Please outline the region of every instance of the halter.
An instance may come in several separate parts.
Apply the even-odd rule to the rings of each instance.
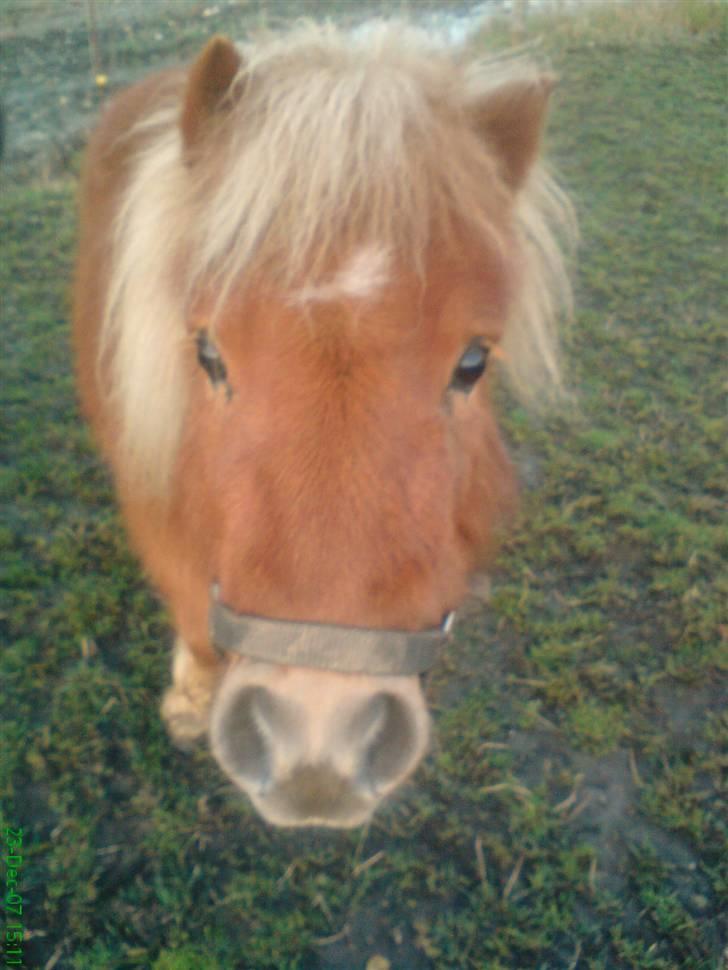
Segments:
[[[371,675],[413,675],[423,673],[433,666],[441,648],[449,639],[455,613],[448,612],[440,628],[417,632],[357,627],[322,623],[276,620],[248,614],[239,614],[220,602],[218,586],[211,587],[210,628],[212,642],[220,654],[229,652],[270,663],[307,667],[345,673],[359,673]]]

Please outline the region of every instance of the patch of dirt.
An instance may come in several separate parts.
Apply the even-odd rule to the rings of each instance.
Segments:
[[[650,777],[649,763],[634,751],[623,746],[600,757],[570,747],[560,729],[546,727],[529,730],[513,729],[501,740],[514,757],[513,774],[526,788],[534,789],[561,776],[578,780],[573,790],[566,790],[561,782],[553,785],[555,791],[562,787],[563,800],[556,806],[565,822],[595,850],[596,865],[589,877],[594,887],[626,900],[635,856],[651,852],[670,869],[672,886],[688,909],[699,908],[711,893],[710,884],[701,870],[700,859],[687,837],[651,822],[640,808],[642,789]],[[459,702],[477,682],[502,686],[504,696],[513,689],[509,677],[518,674],[522,645],[501,636],[487,607],[489,584],[485,584],[481,596],[472,596],[458,615],[461,638],[453,647],[453,671],[448,671],[447,680],[434,687],[437,705],[446,709]],[[699,752],[704,743],[703,734],[707,717],[724,709],[724,693],[720,684],[696,687],[673,682],[662,682],[655,686],[651,699],[651,731],[669,736],[674,754]],[[630,918],[636,922],[639,914],[635,911]],[[716,926],[716,947],[720,931]]]
[[[651,847],[671,864],[693,871],[697,868],[697,857],[686,840],[648,823],[639,813],[639,792],[641,785],[638,766],[631,751],[620,749],[598,757],[570,749],[559,732],[533,731],[512,731],[508,738],[508,745],[515,757],[514,774],[529,788],[534,788],[557,769],[579,778],[579,783],[560,805],[565,824],[573,826],[595,850],[598,863],[593,877],[600,888],[618,896],[624,889],[628,876],[628,858],[635,847]]]

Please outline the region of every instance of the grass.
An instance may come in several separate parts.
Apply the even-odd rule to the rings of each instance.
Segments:
[[[536,419],[509,405],[504,425],[528,482],[520,523],[502,551],[490,605],[463,615],[452,651],[430,679],[439,741],[411,787],[367,829],[352,833],[288,833],[267,828],[231,790],[203,751],[183,756],[170,747],[158,717],[158,699],[168,677],[169,629],[126,546],[107,480],[76,411],[67,338],[67,291],[74,234],[73,180],[17,182],[0,200],[4,353],[0,361],[3,418],[0,434],[2,515],[0,822],[25,828],[22,879],[26,964],[79,970],[366,967],[427,968],[717,968],[728,939],[725,794],[727,723],[724,707],[728,627],[726,596],[724,329],[725,66],[717,5],[698,4],[709,25],[691,29],[684,5],[668,23],[662,9],[649,36],[624,19],[558,22],[542,42],[562,78],[550,137],[552,153],[579,205],[583,237],[578,270],[577,318],[566,339],[566,357],[574,397],[567,411]]]

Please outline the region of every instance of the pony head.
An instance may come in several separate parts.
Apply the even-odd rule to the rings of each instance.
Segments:
[[[415,632],[437,627],[465,596],[470,575],[486,567],[516,500],[514,475],[498,432],[490,395],[492,372],[500,366],[523,396],[559,381],[555,320],[570,295],[559,240],[571,231],[571,208],[537,160],[552,79],[520,61],[485,62],[433,48],[415,30],[384,24],[359,36],[312,25],[240,50],[224,38],[213,38],[188,71],[165,76],[117,114],[135,116],[125,138],[113,197],[114,221],[90,410],[112,465],[132,537],[151,576],[169,603],[179,635],[174,688],[165,702],[167,721],[178,737],[210,727],[213,754],[269,821],[279,824],[357,825],[412,772],[428,746],[429,720],[417,673],[370,673],[364,655],[359,669],[344,671],[244,654],[217,655],[209,633],[210,588],[233,613],[347,629]]]

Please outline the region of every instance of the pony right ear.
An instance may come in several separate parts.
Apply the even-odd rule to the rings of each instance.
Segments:
[[[185,153],[193,153],[204,137],[206,131],[215,117],[219,117],[225,106],[225,98],[234,79],[240,70],[242,59],[232,42],[224,36],[217,35],[210,39],[193,64],[189,72],[180,122]]]

